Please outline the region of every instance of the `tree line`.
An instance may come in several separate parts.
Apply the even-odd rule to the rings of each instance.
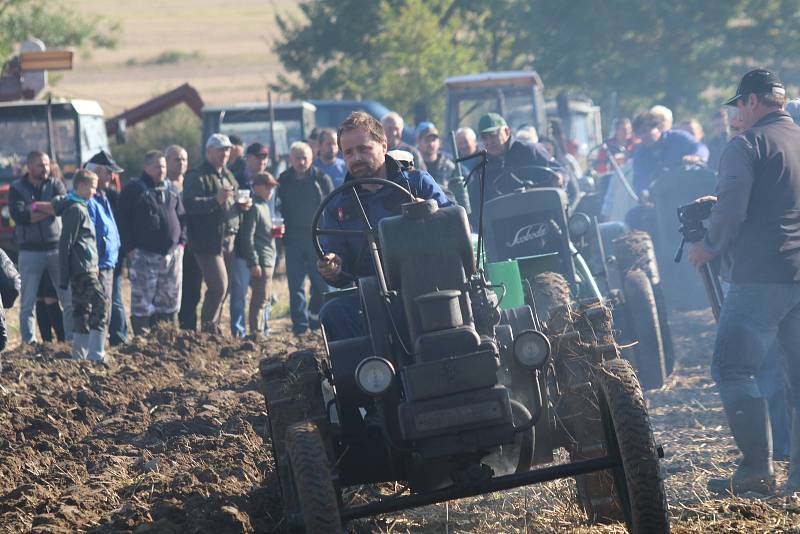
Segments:
[[[300,4],[301,16],[276,15],[280,33],[273,46],[286,72],[274,87],[297,98],[366,98],[380,100],[403,114],[441,119],[444,101],[443,81],[447,76],[494,70],[535,69],[540,74],[551,97],[561,90],[590,97],[598,104],[626,114],[657,102],[684,113],[700,113],[717,107],[723,95],[730,93],[745,70],[757,66],[775,69],[790,86],[798,82],[797,65],[800,54],[800,3],[796,0],[604,0],[572,0],[566,3],[549,0],[303,0]]]

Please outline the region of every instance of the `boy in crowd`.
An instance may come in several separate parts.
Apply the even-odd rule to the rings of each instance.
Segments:
[[[105,334],[106,300],[102,286],[98,277],[98,256],[94,226],[88,210],[88,202],[96,193],[98,178],[94,172],[83,169],[76,172],[73,179],[74,190],[56,208],[62,219],[62,231],[59,243],[60,278],[60,287],[65,290],[70,287],[73,299],[73,356],[78,359],[88,358],[93,361],[103,361],[105,356]]]
[[[254,336],[266,333],[265,328],[268,318],[265,310],[271,294],[271,284],[275,260],[275,245],[272,218],[268,203],[278,183],[270,173],[263,172],[255,175],[252,180],[252,189],[254,196],[252,209],[244,213],[239,233],[240,243],[240,257],[237,261],[245,261],[250,272],[250,285],[252,291],[249,309],[249,333]]]

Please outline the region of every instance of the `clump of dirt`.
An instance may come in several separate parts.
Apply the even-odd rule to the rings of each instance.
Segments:
[[[109,353],[109,363],[95,364],[71,360],[68,345],[43,345],[22,347],[2,355],[3,363],[0,384],[0,523],[10,532],[134,531],[139,532],[253,532],[271,528],[280,512],[277,484],[271,484],[268,475],[273,469],[271,453],[264,440],[267,424],[264,402],[254,382],[258,361],[266,355],[280,355],[293,348],[295,340],[279,337],[259,343],[165,329]]]

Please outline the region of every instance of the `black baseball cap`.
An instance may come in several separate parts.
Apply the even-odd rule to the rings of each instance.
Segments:
[[[246,155],[251,155],[263,157],[269,157],[269,151],[268,147],[263,144],[258,142],[254,142],[248,146],[246,151]]]
[[[738,100],[748,94],[757,94],[772,93],[776,95],[785,95],[785,87],[776,74],[768,70],[762,69],[755,69],[746,73],[742,78],[738,86],[735,96],[726,101],[724,105],[731,106],[735,106]]]
[[[97,165],[108,167],[112,172],[121,173],[125,170],[117,164],[107,151],[102,150],[89,159],[87,163],[91,163]]]

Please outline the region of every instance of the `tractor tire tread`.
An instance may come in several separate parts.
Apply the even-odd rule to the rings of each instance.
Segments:
[[[287,429],[286,438],[287,448],[295,491],[306,534],[328,534],[342,531],[342,524],[338,504],[338,499],[325,447],[319,430],[315,424],[308,422],[300,422],[292,425]]]
[[[669,515],[661,468],[643,393],[633,369],[625,359],[608,360],[603,363],[599,383],[609,409],[623,463],[632,512],[632,531],[644,533],[669,533]]]
[[[625,298],[633,328],[631,333],[638,342],[634,348],[636,370],[642,387],[648,390],[662,387],[667,377],[664,351],[655,297],[651,282],[644,271],[637,269],[633,269],[626,274],[624,281]]]

